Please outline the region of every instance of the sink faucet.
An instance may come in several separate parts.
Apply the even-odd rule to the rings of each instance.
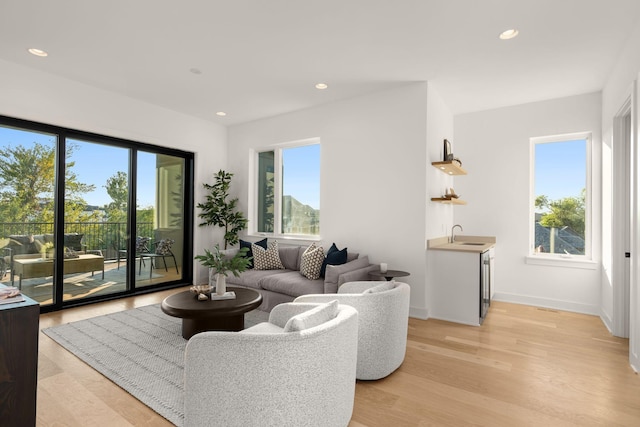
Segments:
[[[457,224],[453,226],[451,232],[451,239],[450,243],[454,243],[455,239],[454,230],[456,227],[459,227],[462,232],[463,230],[463,229],[461,225]]]

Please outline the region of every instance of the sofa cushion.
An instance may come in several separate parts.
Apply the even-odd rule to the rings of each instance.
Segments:
[[[321,277],[325,277],[326,267],[328,265],[339,265],[347,263],[347,248],[339,250],[334,242],[328,251],[320,271]]]
[[[84,234],[74,233],[70,233],[68,234],[64,234],[64,246],[76,251],[82,250],[82,241]]]
[[[252,243],[252,250],[254,261],[254,268],[258,270],[264,270],[285,269],[279,257],[278,242],[275,241],[268,244],[267,249],[265,249]]]
[[[396,283],[392,281],[388,281],[388,282],[381,283],[377,285],[365,290],[362,294],[377,293],[387,291],[395,288],[396,287]]]
[[[289,270],[299,270],[300,266],[299,264],[300,252],[300,247],[296,246],[291,247],[279,247],[279,251],[280,259],[284,267]]]
[[[283,331],[286,332],[296,332],[318,326],[335,318],[338,311],[338,300],[333,300],[333,301],[319,305],[309,310],[291,317],[284,326]]]
[[[240,248],[248,248],[248,252],[246,253],[246,257],[253,257],[252,249],[251,248],[252,242],[245,241],[241,239],[240,240]],[[267,249],[267,238],[265,238],[261,240],[254,243],[255,244],[265,249]],[[254,268],[253,259],[250,260],[249,268]]]
[[[251,288],[256,289],[261,289],[260,284],[261,279],[265,277],[273,275],[277,275],[288,272],[288,270],[261,270],[252,269],[243,271],[238,278],[230,274],[226,279],[226,283],[229,285],[237,285]]]
[[[259,281],[260,288],[287,295],[294,297],[307,294],[320,293],[324,293],[324,282],[322,279],[312,280],[303,279],[298,271],[283,270],[283,274],[270,275],[262,277]]]
[[[320,278],[320,273],[324,260],[324,251],[322,246],[316,246],[314,242],[302,253],[300,268],[300,274],[311,280],[315,280]]]

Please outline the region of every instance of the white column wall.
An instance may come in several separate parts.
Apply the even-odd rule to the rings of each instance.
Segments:
[[[640,286],[638,282],[640,259],[640,237],[636,234],[640,228],[640,219],[638,215],[640,211],[638,196],[640,195],[638,188],[640,153],[638,146],[640,135],[638,128],[640,121],[640,110],[638,106],[638,99],[640,95],[640,86],[638,82],[640,78],[640,21],[623,47],[602,91],[602,124],[603,134],[609,146],[617,146],[612,141],[615,117],[627,98],[633,97],[632,113],[634,136],[632,142],[633,147],[632,172],[635,188],[633,189],[632,224],[630,299],[630,318],[629,339],[630,361],[631,365],[636,371],[640,371],[640,329],[638,325],[640,317]],[[620,311],[619,302],[614,297],[614,288],[622,285],[618,283],[610,283],[607,276],[603,274],[602,297],[603,301],[602,314],[603,318],[609,319],[617,314],[616,310]],[[603,229],[603,240],[611,240],[614,229],[613,224]],[[603,176],[604,182],[610,182],[611,176]]]
[[[226,166],[226,128],[222,126],[123,96],[5,61],[0,62],[0,114],[7,116],[142,142],[195,152],[195,201],[203,200],[202,182],[212,182],[213,173]],[[212,246],[217,232],[211,229],[201,232],[196,232],[193,243],[194,253],[201,253],[203,248]],[[199,282],[207,281],[207,272],[194,262],[194,281]]]
[[[467,179],[456,179],[456,190],[469,204],[454,210],[454,221],[464,226],[464,234],[497,236],[494,299],[594,314],[600,314],[601,201],[601,97],[599,93],[588,94],[456,116],[454,120],[455,139],[453,143],[453,152],[462,159],[468,174]],[[593,257],[599,263],[596,270],[525,264],[529,243],[529,227],[530,137],[564,134],[589,130],[593,135],[592,169],[593,195]]]

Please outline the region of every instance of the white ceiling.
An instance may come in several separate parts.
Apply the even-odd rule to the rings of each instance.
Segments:
[[[431,81],[454,114],[456,114],[601,90],[613,64],[640,17],[640,0],[211,0],[0,0],[0,59],[28,66],[164,107],[226,125],[254,120],[418,81]],[[521,32],[514,40],[500,41],[497,34],[513,26]],[[49,56],[42,59],[26,53],[31,46],[48,51]],[[316,82],[329,83],[329,89],[322,91],[313,88]],[[215,116],[216,111],[227,111],[227,117]]]

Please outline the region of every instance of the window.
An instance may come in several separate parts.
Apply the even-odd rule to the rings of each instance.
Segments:
[[[256,151],[255,156],[256,162],[255,199],[251,224],[255,233],[279,236],[301,237],[320,236],[320,145],[318,139],[313,139],[284,145],[274,149]]]
[[[590,259],[591,255],[590,223],[591,219],[591,167],[590,159],[591,135],[587,133],[535,138],[531,139],[532,176],[531,225],[531,255],[553,258],[567,258]]]

